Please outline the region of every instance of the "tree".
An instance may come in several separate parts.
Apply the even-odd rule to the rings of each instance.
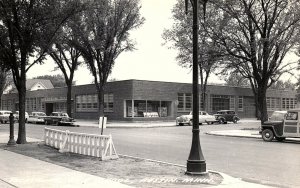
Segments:
[[[173,17],[174,23],[171,29],[166,29],[162,36],[165,41],[165,43],[169,43],[171,48],[178,50],[178,54],[176,58],[179,65],[186,68],[192,68],[192,56],[193,52],[192,47],[193,47],[192,42],[192,9],[186,16],[184,1],[178,1],[178,3],[174,6],[173,11]],[[209,5],[206,8],[205,18],[204,16],[203,9],[200,11],[198,15],[201,25],[198,32],[199,34],[199,58],[198,56],[199,63],[198,63],[200,75],[200,83],[201,93],[203,104],[206,104],[206,91],[208,79],[211,73],[216,69],[216,65],[219,60],[221,60],[222,54],[221,50],[216,42],[214,38],[210,37],[208,34],[207,29],[212,27],[207,27],[210,23],[214,22],[214,15],[217,15],[216,10]],[[203,109],[204,111],[207,105],[203,105]]]
[[[79,3],[74,0],[73,1],[69,0],[60,1],[56,0],[28,0],[24,1],[14,0],[0,0],[0,25],[1,33],[0,50],[5,58],[5,62],[10,68],[12,72],[14,82],[19,94],[19,129],[17,143],[22,144],[26,143],[25,116],[26,83],[26,72],[34,65],[42,61],[49,46],[52,42],[52,40],[57,31],[68,18],[75,13]],[[31,58],[29,62],[29,57]]]
[[[271,85],[279,79],[282,74],[288,72],[295,67],[290,63],[285,63],[284,59],[287,53],[295,48],[297,35],[299,32],[299,22],[300,18],[299,13],[299,9],[300,2],[296,0],[277,0],[273,1],[265,0],[256,1],[252,0],[235,0],[217,1],[212,2],[219,10],[221,17],[220,17],[218,30],[213,31],[214,36],[218,39],[219,44],[223,46],[229,56],[226,66],[226,70],[234,70],[249,80],[255,99],[260,118],[262,122],[267,120],[266,91]]]
[[[66,85],[64,76],[60,74],[56,74],[58,75],[48,75],[38,76],[31,79],[43,79],[50,80],[54,87],[64,87],[68,86]],[[76,85],[75,83],[77,82],[73,81],[72,85]]]
[[[70,29],[75,27],[76,27],[76,25],[80,24],[80,17],[76,15],[72,17],[60,31],[50,51],[49,50],[49,54],[57,65],[63,74],[65,82],[67,86],[67,112],[69,116],[72,116],[72,100],[71,102],[72,94],[72,89],[74,74],[81,62],[79,59],[81,55],[80,51],[79,51],[73,46],[71,41],[74,40],[74,30]],[[72,26],[70,27],[71,24]]]
[[[269,87],[272,89],[281,89],[296,90],[297,88],[296,83],[292,83],[291,80],[284,81],[280,80],[279,80],[276,82],[271,86]]]
[[[140,9],[139,0],[108,0],[102,1],[99,0],[92,2],[91,8],[83,13],[80,24],[73,28],[77,36],[76,35],[77,40],[72,43],[81,53],[84,60],[93,76],[98,95],[99,109],[99,116],[104,116],[104,106],[103,102],[104,96],[104,87],[107,82],[108,77],[111,72],[115,62],[115,60],[122,52],[129,51],[134,49],[134,44],[130,37],[130,31],[141,26],[144,20],[140,15]]]
[[[1,104],[2,100],[1,100],[3,92],[4,92],[7,87],[11,84],[10,82],[11,74],[8,68],[6,68],[2,66],[0,66],[0,106],[1,108]]]
[[[238,73],[236,72],[231,73],[228,77],[228,78],[225,79],[226,83],[226,85],[230,86],[239,87],[250,87],[250,85],[249,80]]]

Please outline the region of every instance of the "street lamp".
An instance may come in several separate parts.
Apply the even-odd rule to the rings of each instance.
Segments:
[[[200,133],[199,126],[199,100],[198,79],[199,79],[198,72],[198,0],[190,0],[193,8],[193,115],[193,127],[192,134],[193,132],[192,140],[192,144],[188,160],[187,161],[187,169],[186,174],[195,175],[201,175],[206,173],[206,162],[205,160],[201,149],[199,133]],[[205,14],[206,4],[207,0],[202,0],[203,4],[204,16],[205,18]],[[188,0],[185,0],[186,12],[187,14],[188,4]]]

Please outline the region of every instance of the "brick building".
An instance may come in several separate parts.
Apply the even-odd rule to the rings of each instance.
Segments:
[[[109,119],[116,120],[135,121],[154,120],[174,120],[176,116],[187,113],[192,110],[192,84],[167,82],[135,80],[126,80],[122,81],[108,82],[105,88],[104,103],[105,114]],[[200,109],[205,105],[206,109],[209,113],[214,113],[219,110],[226,109],[235,110],[241,118],[251,118],[255,117],[255,110],[253,93],[250,88],[233,87],[225,86],[210,85],[207,87],[206,100],[206,105],[201,100],[199,105]],[[34,111],[42,111],[49,115],[53,111],[66,111],[66,99],[67,87],[57,88],[32,91],[27,91],[26,98],[26,111],[30,113]],[[96,91],[94,84],[84,85],[74,86],[72,92],[72,99],[73,103],[72,112],[73,117],[79,119],[98,119],[98,105]],[[295,108],[296,104],[296,91],[278,90],[269,90],[267,93],[267,104],[269,114],[275,110],[285,110]],[[18,107],[18,95],[16,93],[2,95],[1,109],[16,111]]]

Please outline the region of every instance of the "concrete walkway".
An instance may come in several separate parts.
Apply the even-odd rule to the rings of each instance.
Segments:
[[[0,188],[10,188],[14,187],[27,188],[39,188],[43,187],[56,188],[60,187],[67,188],[78,188],[85,187],[89,188],[98,187],[129,188],[130,186],[125,185],[109,180],[96,176],[84,173],[60,166],[46,162],[22,155],[2,149],[0,149]],[[7,134],[0,133],[0,143],[7,143],[9,138]],[[39,141],[36,139],[26,138],[28,142]]]
[[[55,188],[59,187],[68,188],[95,187],[124,188],[129,186],[122,184],[96,176],[84,173],[43,161],[8,151],[4,149],[0,149],[0,188],[15,188],[13,187],[29,188],[51,187]],[[242,181],[241,179],[232,177],[222,173],[218,172],[222,175],[224,179],[222,183],[216,187],[246,187],[263,188],[268,186]],[[215,133],[223,134],[226,132],[231,135],[237,134],[246,133],[252,136],[251,131],[242,132],[235,130],[233,131],[212,131]],[[9,139],[9,135],[0,131],[0,143],[6,144]],[[42,140],[26,137],[28,142],[41,142]]]

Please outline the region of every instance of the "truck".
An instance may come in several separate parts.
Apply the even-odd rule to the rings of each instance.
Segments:
[[[300,138],[300,121],[299,117],[300,109],[291,109],[287,111],[282,120],[270,120],[263,123],[262,122],[260,133],[264,141],[271,142],[274,138],[278,141],[283,141],[287,138]]]
[[[74,119],[69,117],[67,113],[63,112],[53,112],[49,115],[51,116],[47,116],[43,117],[44,119],[44,121],[46,125],[50,125],[53,124],[58,126],[61,125],[73,125],[74,123]]]

